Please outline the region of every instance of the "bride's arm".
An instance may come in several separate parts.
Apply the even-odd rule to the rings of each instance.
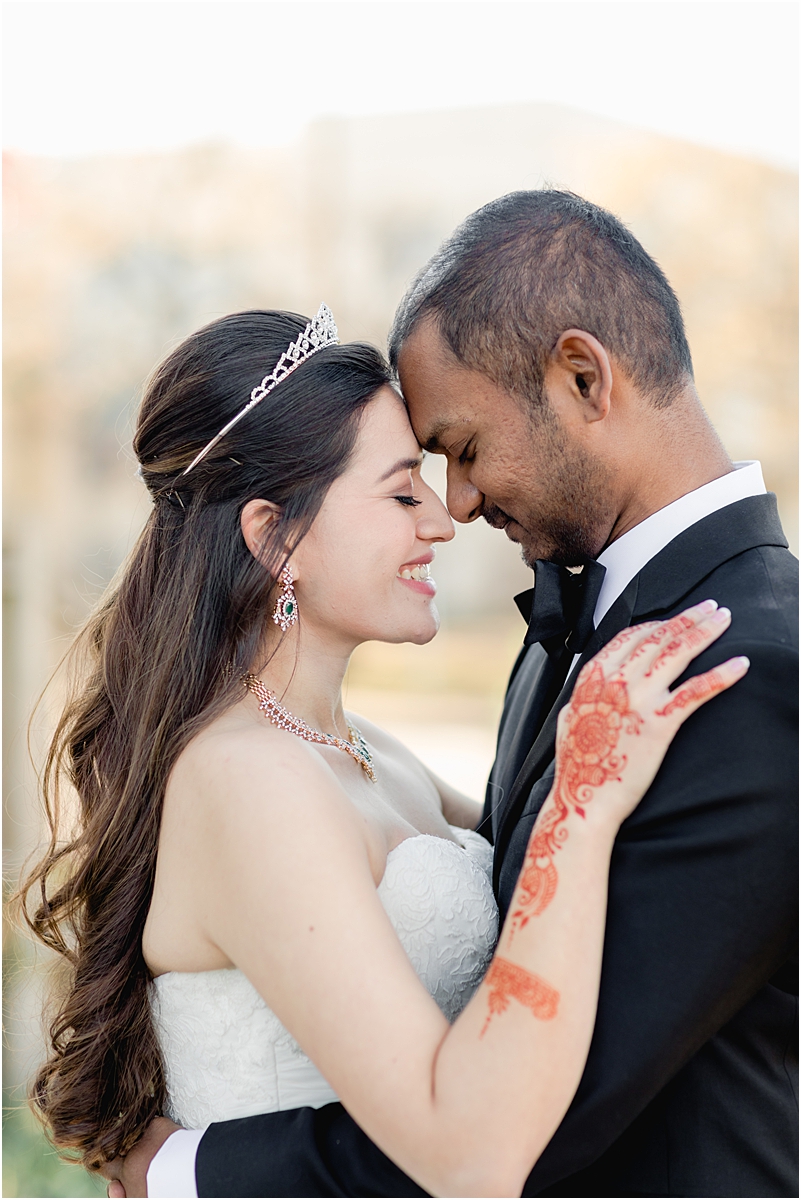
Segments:
[[[669,694],[666,687],[725,626],[695,612],[688,628],[637,631],[615,642],[585,669],[560,723],[557,781],[531,836],[530,850],[496,954],[483,984],[452,1028],[420,984],[377,898],[361,818],[324,764],[300,743],[288,743],[283,758],[208,760],[198,775],[200,825],[205,838],[201,919],[210,938],[243,970],[335,1088],[351,1115],[384,1151],[427,1189],[439,1195],[518,1195],[528,1172],[562,1118],[580,1078],[594,1022],[604,925],[608,864],[616,830],[652,780],[666,746],[684,717],[707,698],[740,677],[746,666],[727,664]]]

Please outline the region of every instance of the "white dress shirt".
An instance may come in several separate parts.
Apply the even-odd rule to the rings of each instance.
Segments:
[[[758,461],[735,462],[733,471],[694,490],[654,513],[615,541],[599,555],[598,561],[606,567],[606,575],[595,607],[594,622],[596,627],[636,574],[677,536],[703,518],[741,499],[766,493],[761,467]],[[197,1197],[195,1166],[197,1150],[205,1130],[181,1130],[169,1137],[152,1161],[147,1177],[148,1197]]]
[[[195,1164],[198,1146],[205,1133],[205,1128],[201,1130],[179,1130],[172,1134],[164,1143],[153,1159],[147,1173],[147,1197],[167,1197],[194,1198],[198,1196],[195,1172]]]

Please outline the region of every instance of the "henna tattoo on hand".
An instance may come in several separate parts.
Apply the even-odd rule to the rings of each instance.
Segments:
[[[572,810],[583,819],[586,805],[592,799],[594,790],[612,778],[619,778],[627,757],[616,753],[621,732],[639,733],[642,718],[630,708],[627,685],[621,677],[606,678],[597,657],[580,672],[566,715],[565,729],[560,738],[556,775],[550,801],[541,812],[530,839],[510,915],[510,939],[534,917],[540,915],[549,905],[556,894],[558,878],[555,862],[555,853],[569,836],[565,823]]]
[[[665,626],[663,631],[675,635],[661,651],[657,656],[646,674],[646,678],[650,677],[665,664],[665,662],[686,648],[699,649],[708,641],[708,635],[687,618],[682,616],[674,619]],[[639,652],[639,648],[632,657],[636,657]]]
[[[704,675],[695,677],[691,679],[674,693],[672,698],[664,708],[655,713],[659,716],[666,716],[698,700],[705,700],[725,689],[727,684],[714,669]]]
[[[674,635],[674,640],[684,631],[694,627],[694,623],[682,614],[666,622],[659,622],[649,636],[645,638],[630,656],[630,662],[644,653],[648,647],[659,644],[666,633]]]
[[[493,959],[484,980],[489,989],[488,1000],[489,1013],[479,1036],[483,1037],[493,1017],[506,1011],[512,998],[532,1012],[539,1020],[551,1020],[557,1015],[560,994],[541,978],[516,964],[497,955]]]
[[[629,656],[629,662],[633,662],[647,651],[649,647],[658,645],[666,635],[671,635],[671,640],[654,661],[645,676],[648,677],[684,647],[689,646],[693,648],[702,646],[708,637],[701,631],[693,620],[684,614],[680,614],[665,621],[654,623],[651,631],[635,648]],[[641,633],[647,625],[625,629],[608,643],[596,657],[596,661],[603,662]]]

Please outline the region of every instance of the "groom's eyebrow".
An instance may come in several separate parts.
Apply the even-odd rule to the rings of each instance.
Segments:
[[[380,477],[379,483],[386,481],[399,472],[413,470],[420,467],[422,463],[422,455],[415,458],[411,458],[400,460],[396,463]]]
[[[442,435],[449,426],[449,422],[443,421],[434,425],[423,445],[425,451],[431,453],[435,453],[443,450],[441,439]]]

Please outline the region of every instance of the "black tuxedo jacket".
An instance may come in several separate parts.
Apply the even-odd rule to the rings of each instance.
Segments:
[[[690,666],[693,675],[740,653],[751,658],[749,675],[695,713],[679,732],[647,796],[620,830],[612,860],[606,942],[596,1029],[581,1086],[561,1126],[531,1172],[524,1195],[601,1196],[797,1196],[795,1134],[797,1115],[796,992],[792,962],[797,928],[797,562],[788,552],[772,496],[757,496],[721,509],[678,536],[635,577],[602,621],[582,655],[583,663],[626,625],[673,614],[710,596],[733,611],[730,629]],[[213,1124],[200,1143],[196,1170],[200,1196],[415,1196],[425,1194],[377,1149],[337,1104]],[[543,649],[532,645],[518,659],[507,696],[485,813],[496,845],[495,884],[502,912],[509,904],[534,821],[553,777],[556,715],[572,693],[575,669],[551,709],[544,712],[547,670]]]

